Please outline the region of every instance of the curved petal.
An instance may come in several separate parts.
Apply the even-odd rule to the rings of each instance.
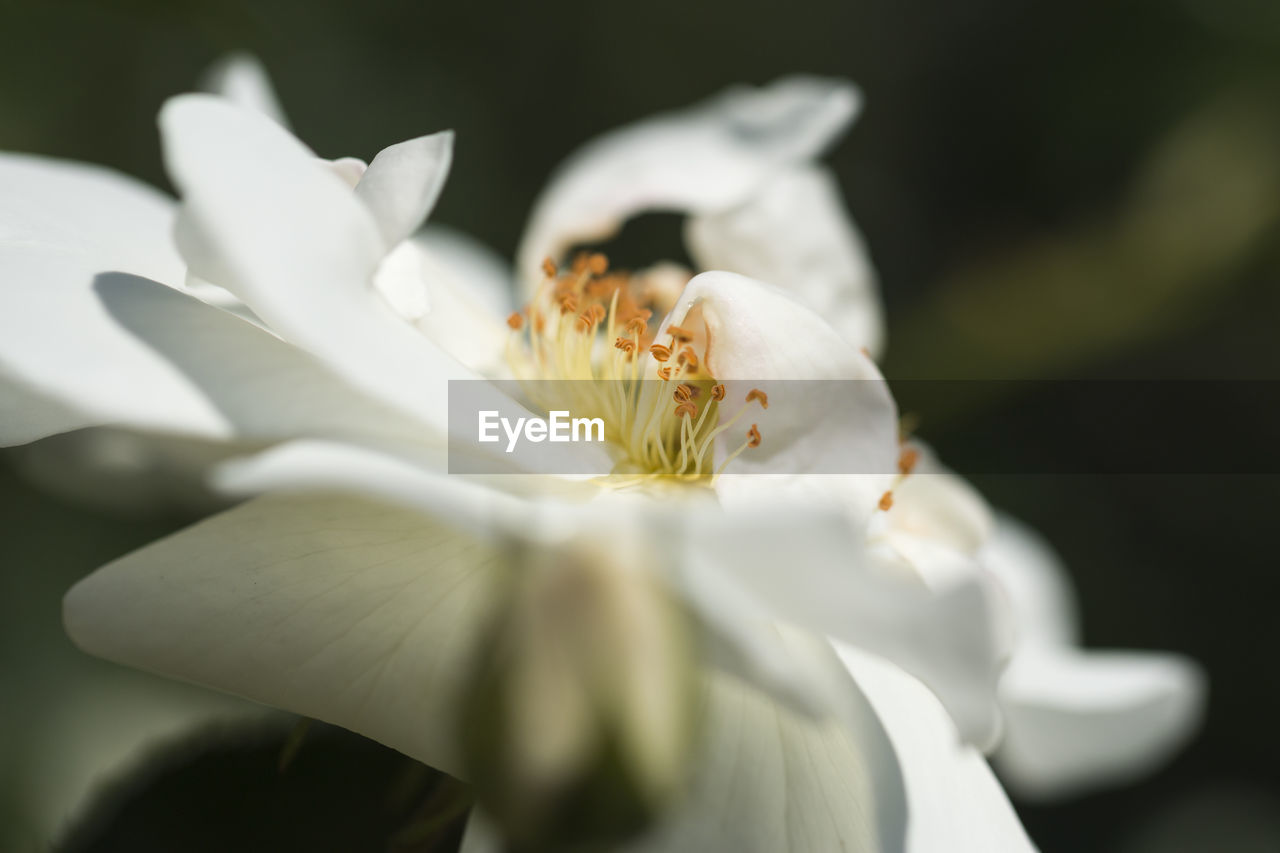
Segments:
[[[692,278],[657,333],[661,340],[671,325],[686,326],[695,307],[705,325],[708,342],[705,357],[708,372],[728,389],[721,410],[721,420],[733,417],[743,406],[753,407],[749,421],[758,421],[764,440],[761,446],[739,457],[724,482],[739,486],[752,475],[854,474],[880,477],[887,484],[896,473],[899,453],[897,411],[885,381],[869,357],[844,341],[822,318],[782,289],[728,272],[706,272]],[[746,398],[752,388],[767,392],[770,408],[757,410]],[[715,452],[718,462],[736,447],[737,441],[719,441]]]
[[[706,679],[702,742],[694,758],[695,773],[690,788],[644,836],[619,848],[630,853],[673,850],[825,852],[829,850],[903,852],[908,812],[897,761],[881,723],[826,644],[813,638],[774,629],[778,641],[813,668],[822,670],[841,696],[841,704],[822,720],[806,717],[774,704],[767,695],[730,677],[709,672]],[[503,849],[497,831],[481,813],[470,822],[462,850],[472,852]]]
[[[509,260],[475,238],[448,226],[429,223],[412,238],[444,266],[453,272],[469,299],[481,306],[496,318],[504,318],[516,307],[513,271]]]
[[[418,239],[403,242],[393,249],[380,266],[374,278],[374,286],[400,317],[414,326],[463,365],[485,376],[503,376],[507,370],[505,356],[509,342],[510,330],[502,320],[503,315],[490,312],[484,304],[473,297],[471,282],[461,278],[457,269],[445,263]]]
[[[354,498],[257,498],[105,566],[73,587],[64,600],[64,620],[69,635],[82,649],[114,661],[215,688],[347,727],[455,775],[460,771],[452,720],[481,628],[490,616],[501,557],[496,546],[415,512]]]
[[[1077,645],[1081,638],[1075,597],[1068,574],[1060,558],[1044,540],[1030,528],[1008,515],[1001,514],[996,517],[992,535],[983,547],[980,556],[983,566],[999,580],[1008,594],[1013,610],[1019,643],[1038,647]]]
[[[736,87],[686,110],[659,115],[608,134],[586,145],[564,163],[536,204],[517,256],[517,275],[529,285],[536,284],[541,261],[548,256],[557,260],[574,244],[601,240],[615,233],[627,218],[647,210],[668,210],[701,213],[725,210],[743,202],[767,177],[781,167],[817,157],[852,120],[861,104],[858,90],[847,81],[809,77],[787,77],[760,88]]]
[[[422,424],[350,386],[318,359],[247,321],[170,288],[136,276],[107,273],[98,277],[94,289],[111,317],[191,381],[230,425],[237,439],[282,439],[301,435],[389,441],[410,445],[421,441]]]
[[[1175,654],[1131,652],[1084,652],[1043,648],[1018,653],[1001,682],[1001,697],[1007,720],[1007,734],[996,754],[997,766],[1008,784],[1021,795],[1036,798],[1056,797],[1105,784],[1119,784],[1141,775],[1160,764],[1185,743],[1202,719],[1205,691],[1205,675],[1194,662]]]
[[[848,343],[878,356],[883,349],[884,323],[876,279],[862,238],[846,211],[834,176],[824,168],[808,166],[782,171],[767,181],[745,203],[732,209],[693,217],[686,223],[686,241],[693,259],[703,269],[735,272],[773,283],[789,291],[824,318]]]
[[[392,145],[379,152],[364,172],[355,187],[355,192],[371,211],[388,248],[394,247],[415,232],[427,218],[442,190],[450,168],[454,135],[452,131],[445,131]]]
[[[275,332],[320,357],[349,382],[441,430],[446,428],[447,379],[469,375],[464,369],[391,311],[371,285],[386,245],[371,214],[340,177],[280,127],[265,118],[212,97],[189,95],[170,100],[160,114],[167,168],[184,196],[178,243],[194,274],[234,292]]]
[[[85,426],[119,424],[210,437],[226,436],[227,425],[200,392],[179,372],[115,322],[93,291],[94,276],[103,271],[124,270],[171,284],[182,282],[183,266],[171,244],[173,201],[139,182],[99,167],[22,155],[0,154],[0,309],[0,444],[18,444]]]
[[[252,110],[266,116],[287,129],[289,124],[263,64],[253,55],[241,52],[236,52],[223,56],[207,69],[200,82],[200,90],[226,98],[242,108]]]
[[[960,740],[946,713],[926,688],[908,675],[855,650],[838,646],[837,650],[889,734],[904,780],[909,814],[906,850],[912,853],[931,853],[939,850],[980,853],[1035,850],[1015,812],[980,752]]]
[[[961,574],[932,590],[915,581],[878,571],[858,533],[833,509],[788,512],[775,507],[766,511],[692,515],[682,537],[669,528],[667,535],[682,545],[683,558],[669,561],[677,575],[675,584],[714,635],[733,654],[735,670],[787,700],[821,704],[828,698],[814,691],[810,673],[787,665],[759,632],[772,619],[782,619],[815,632],[832,636],[885,658],[919,678],[940,698],[966,738],[982,747],[992,745],[1001,727],[995,687],[1010,652],[1010,634],[1001,591],[979,571]]]

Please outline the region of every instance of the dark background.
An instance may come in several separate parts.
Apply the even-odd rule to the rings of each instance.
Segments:
[[[510,256],[532,202],[551,170],[570,150],[595,134],[654,111],[684,105],[736,81],[763,82],[793,70],[848,76],[863,88],[868,106],[851,133],[829,156],[881,276],[891,325],[885,372],[892,378],[1280,379],[1280,243],[1280,6],[1266,0],[1092,0],[1030,4],[1016,0],[800,0],[768,5],[729,0],[518,4],[374,2],[341,5],[291,0],[139,0],[103,3],[0,0],[0,146],[108,164],[165,187],[153,117],[164,97],[190,87],[210,61],[231,48],[249,49],[266,62],[297,134],[324,156],[371,156],[391,142],[450,126],[458,131],[454,171],[433,219],[465,230]],[[1089,645],[1179,650],[1205,663],[1212,681],[1207,723],[1195,743],[1162,773],[1131,786],[1052,804],[1016,804],[1043,851],[1280,850],[1280,682],[1276,677],[1277,476],[1092,476],[1084,474],[975,476],[990,500],[1037,526],[1062,551],[1074,573]],[[56,605],[62,588],[94,566],[190,519],[182,514],[127,520],[50,497],[0,468],[0,576],[7,615],[0,633],[11,703],[2,740],[20,739],[51,679],[92,667],[61,639]],[[1037,401],[988,391],[903,400],[944,454],[961,457],[973,449],[1060,462],[1085,443],[1143,442],[1099,411],[1084,425]],[[613,252],[622,263],[679,255],[677,219],[649,215],[628,228]],[[1226,410],[1195,413],[1231,425],[1239,446],[1270,447],[1280,421],[1256,416]],[[1186,443],[1203,457],[1202,437],[1172,412],[1159,440]],[[18,825],[26,818],[11,796],[0,813]]]

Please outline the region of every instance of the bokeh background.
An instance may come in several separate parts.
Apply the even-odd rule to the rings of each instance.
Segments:
[[[190,88],[210,62],[230,49],[248,49],[266,62],[297,133],[322,155],[370,157],[388,143],[450,126],[458,132],[454,169],[434,219],[471,233],[510,257],[535,196],[558,161],[592,135],[647,114],[689,103],[736,81],[764,82],[793,70],[847,76],[863,87],[868,106],[853,131],[829,156],[880,272],[891,323],[885,372],[892,378],[1280,379],[1280,7],[1269,0],[1084,0],[1030,4],[1013,0],[793,0],[778,4],[649,0],[643,3],[307,2],[300,0],[0,0],[0,147],[108,164],[165,188],[153,115],[165,97]],[[1090,646],[1178,649],[1204,662],[1212,680],[1207,721],[1198,739],[1160,774],[1133,784],[1056,803],[1015,803],[1043,851],[1280,850],[1280,680],[1277,676],[1277,526],[1280,480],[1276,475],[995,475],[972,472],[992,502],[1038,527],[1061,550],[1074,574]],[[180,503],[143,516],[91,506],[31,486],[17,454],[0,456],[0,843],[36,850],[50,818],[46,795],[74,776],[77,757],[216,700],[88,659],[62,638],[58,610],[61,591],[95,566],[194,518]],[[1032,450],[1048,471],[1084,443],[1142,442],[1097,412],[1069,420],[1002,385],[976,384],[974,394],[934,396],[921,384],[907,402],[926,437],[955,459],[978,447],[1004,471]],[[623,264],[680,255],[678,217],[648,215],[629,226],[611,253]],[[1280,422],[1211,412],[1246,447],[1270,448]],[[1200,453],[1197,434],[1170,416],[1164,437]]]

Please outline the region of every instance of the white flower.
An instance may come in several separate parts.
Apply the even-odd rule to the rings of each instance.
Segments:
[[[443,186],[453,138],[441,133],[388,147],[371,162],[319,160],[275,121],[209,96],[181,96],[161,111],[166,162],[183,204],[104,170],[10,154],[0,160],[0,275],[11,310],[0,312],[1,439],[14,444],[77,428],[108,425],[264,451],[214,470],[214,482],[232,495],[270,492],[103,568],[68,593],[65,618],[73,639],[96,654],[338,723],[453,773],[463,772],[456,718],[491,620],[517,573],[591,552],[605,584],[637,582],[692,613],[711,654],[699,675],[707,723],[691,792],[643,844],[734,849],[1025,849],[1030,845],[979,753],[956,736],[989,744],[998,725],[994,687],[1009,637],[994,584],[968,552],[946,543],[914,551],[879,497],[897,482],[896,411],[881,381],[860,382],[864,429],[837,437],[820,418],[778,418],[769,455],[733,461],[756,474],[714,479],[714,501],[639,502],[570,478],[528,477],[496,482],[444,476],[446,381],[500,370],[510,337],[500,322],[505,276],[473,248],[439,235],[414,236]],[[672,302],[660,338],[695,313],[714,337],[694,352],[707,382],[879,378],[861,347],[878,347],[881,327],[868,265],[828,177],[809,162],[852,117],[857,97],[846,84],[795,78],[758,90],[735,90],[696,108],[607,137],[571,162],[535,211],[518,269],[536,306],[554,295],[530,267],[582,240],[603,238],[643,208],[690,211],[689,247],[701,262],[771,279],[780,289],[722,271],[695,276]],[[658,784],[675,776],[661,746],[680,742],[669,705],[634,702],[617,712]],[[682,433],[640,431],[614,448],[635,475],[670,470]],[[837,440],[879,475],[813,477],[824,450]],[[256,106],[275,104],[243,66],[222,72]],[[738,442],[706,442],[713,421],[688,439],[723,465]],[[555,314],[545,330],[553,346],[574,344],[574,323]],[[952,504],[919,508],[929,532],[946,528]],[[559,761],[579,750],[582,727],[564,727]],[[639,350],[636,364],[652,375],[662,364]],[[592,374],[594,362],[578,357],[563,369]],[[723,415],[749,401],[737,388]]]

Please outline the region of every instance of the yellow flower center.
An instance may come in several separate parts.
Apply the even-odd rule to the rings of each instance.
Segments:
[[[547,411],[568,409],[575,417],[602,418],[615,462],[613,474],[639,476],[671,476],[694,481],[713,478],[737,455],[760,444],[762,436],[754,423],[747,432],[746,440],[713,471],[714,443],[751,408],[747,405],[721,424],[718,411],[727,391],[707,370],[706,333],[669,324],[658,341],[650,328],[655,306],[632,276],[609,271],[603,254],[581,255],[563,272],[549,260],[544,263],[545,276],[530,304],[507,319],[511,332],[506,358],[533,403]],[[745,402],[769,406],[765,393],[752,389]]]

